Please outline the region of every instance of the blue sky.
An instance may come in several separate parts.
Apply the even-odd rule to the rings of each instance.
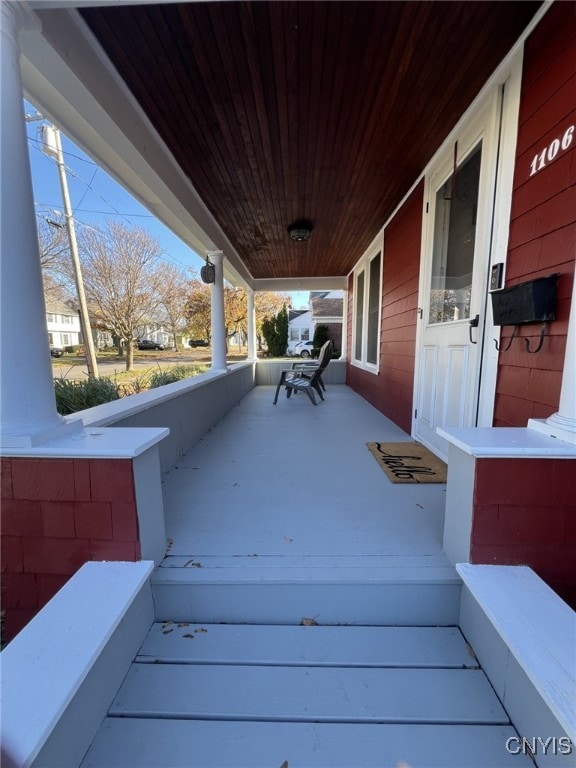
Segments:
[[[136,200],[100,168],[80,149],[62,133],[61,136],[71,202],[77,227],[88,225],[104,226],[109,219],[125,225],[146,228],[160,243],[166,260],[184,269],[192,267],[197,273],[205,261],[152,215]],[[39,131],[42,121],[26,123],[36,209],[37,215],[46,219],[58,220],[63,211],[62,200],[55,161],[42,152]],[[307,306],[308,292],[296,292],[291,294],[295,308]],[[38,113],[36,108],[25,100],[24,104],[27,115]]]

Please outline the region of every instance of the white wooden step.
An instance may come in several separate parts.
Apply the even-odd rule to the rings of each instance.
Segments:
[[[112,716],[184,719],[215,719],[307,722],[472,723],[508,724],[508,718],[481,670],[357,668],[337,667],[277,667],[211,665],[133,664],[109,710]]]
[[[405,573],[422,578],[422,574],[426,573],[428,578],[444,580],[448,577],[455,578],[457,572],[444,553],[424,555],[394,555],[387,553],[385,559],[382,555],[358,554],[344,556],[327,554],[300,555],[256,554],[218,555],[202,553],[179,555],[170,554],[161,561],[160,568],[180,568],[203,569],[204,577],[214,576],[214,573],[206,575],[206,571],[237,569],[262,569],[262,573],[279,569],[289,572],[295,569],[306,569],[306,578],[315,573],[341,573],[354,575],[363,572],[377,574],[378,572],[389,573],[395,569],[402,569]],[[248,571],[253,575],[256,570]]]
[[[143,663],[278,665],[371,667],[476,668],[479,664],[458,628],[407,627],[297,626],[251,625],[221,625],[180,623],[171,621],[152,625],[135,661]]]
[[[430,565],[342,568],[337,565],[316,567],[279,567],[255,564],[248,558],[238,558],[244,567],[227,565],[206,567],[206,560],[190,556],[188,567],[160,567],[155,573],[152,582],[156,620],[168,620],[217,623],[300,624],[302,617],[315,617],[319,624],[427,626],[453,626],[458,623],[461,587],[461,581],[452,566]]]
[[[533,762],[524,754],[513,755],[506,751],[506,741],[518,736],[512,727],[497,725],[349,725],[317,723],[298,723],[138,720],[126,718],[108,718],[104,722],[80,768],[282,768],[436,768],[533,768]]]

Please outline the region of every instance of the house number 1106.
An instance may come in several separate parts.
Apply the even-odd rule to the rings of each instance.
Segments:
[[[559,152],[567,150],[572,143],[574,135],[575,126],[571,125],[565,131],[561,138],[556,138],[550,143],[548,147],[544,148],[539,154],[535,155],[531,163],[531,170],[530,177],[543,169],[546,165],[554,160],[558,156]]]

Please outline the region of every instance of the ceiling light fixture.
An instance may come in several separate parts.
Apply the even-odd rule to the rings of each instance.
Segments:
[[[288,227],[288,232],[291,238],[295,241],[299,242],[303,242],[308,240],[311,234],[312,226],[309,222],[303,221],[299,221],[292,224]]]

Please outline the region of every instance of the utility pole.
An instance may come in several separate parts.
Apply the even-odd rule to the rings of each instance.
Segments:
[[[83,282],[75,229],[75,225],[70,200],[59,129],[52,125],[43,125],[41,129],[43,145],[43,151],[54,159],[57,163],[70,250],[79,305],[79,316],[86,354],[86,359],[89,378],[98,379],[98,371],[94,344]]]

